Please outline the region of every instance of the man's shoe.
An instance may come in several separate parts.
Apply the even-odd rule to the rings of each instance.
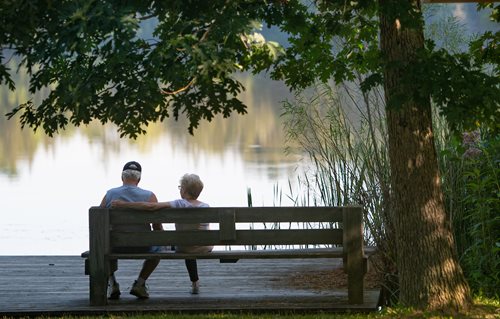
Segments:
[[[191,293],[192,294],[199,294],[199,284],[197,280],[196,282],[192,282]]]
[[[145,285],[146,284],[140,285],[136,282],[138,281],[135,281],[129,293],[141,299],[144,299],[149,298],[149,294]]]
[[[121,294],[120,290],[119,285],[117,282],[110,282],[108,286],[108,299],[113,300],[119,299]]]

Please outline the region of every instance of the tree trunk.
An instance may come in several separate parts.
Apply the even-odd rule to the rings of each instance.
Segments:
[[[387,120],[389,139],[389,155],[391,167],[392,190],[391,203],[391,216],[395,229],[400,290],[400,303],[422,309],[467,309],[471,304],[470,291],[456,256],[452,231],[446,215],[432,128],[430,96],[424,103],[410,100],[397,109],[387,107]],[[402,93],[407,97],[411,97],[418,86],[414,85],[402,86],[400,79],[405,71],[405,64],[412,63],[417,50],[424,46],[423,27],[416,29],[408,29],[395,18],[391,18],[381,10],[380,25],[381,49],[387,63],[384,73],[384,81],[385,97],[387,102],[396,94]],[[380,8],[391,6],[391,1],[379,0]],[[420,11],[420,4],[418,0],[405,0],[410,2]]]

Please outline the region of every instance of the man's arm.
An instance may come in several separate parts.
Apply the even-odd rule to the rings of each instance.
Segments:
[[[105,208],[106,206],[106,195],[105,195],[102,200],[100,206],[100,207]]]

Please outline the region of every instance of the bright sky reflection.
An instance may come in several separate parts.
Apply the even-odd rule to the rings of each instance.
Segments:
[[[186,172],[198,173],[206,185],[200,199],[213,206],[247,206],[247,186],[252,189],[254,206],[273,206],[273,185],[287,185],[291,163],[284,164],[282,168],[278,168],[278,178],[269,179],[265,165],[248,164],[243,161],[239,152],[230,149],[215,155],[200,150],[195,157],[179,149],[172,151],[172,141],[164,136],[155,140],[155,147],[144,151],[134,144],[124,143],[120,145],[120,151],[106,156],[102,156],[103,149],[102,145],[90,144],[81,134],[76,134],[71,137],[60,138],[56,136],[54,146],[47,148],[38,148],[30,167],[27,161],[18,160],[19,175],[13,179],[0,174],[0,192],[2,196],[2,230],[0,234],[0,255],[77,255],[88,248],[88,207],[99,204],[106,190],[119,185],[121,169],[126,161],[131,160],[139,161],[143,167],[142,187],[153,190],[161,202],[179,197],[177,186],[179,178]]]

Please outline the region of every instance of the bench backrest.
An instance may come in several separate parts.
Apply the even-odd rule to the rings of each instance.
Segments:
[[[229,207],[163,209],[156,211],[144,211],[129,209],[109,209],[97,207],[91,207],[89,212],[90,240],[99,240],[99,245],[106,253],[111,251],[112,247],[130,247],[160,245],[177,245],[181,246],[206,245],[222,246],[233,245],[253,246],[258,245],[335,245],[342,246],[346,249],[362,249],[363,244],[361,211],[361,207]],[[170,230],[162,231],[113,231],[113,225],[134,224],[148,224],[151,223],[211,223],[211,229],[204,231],[174,231]],[[238,229],[238,223],[252,223],[257,225],[266,223],[267,227],[260,229]],[[269,223],[286,223],[284,227],[269,227]],[[295,225],[308,225],[307,229],[296,229]]]

